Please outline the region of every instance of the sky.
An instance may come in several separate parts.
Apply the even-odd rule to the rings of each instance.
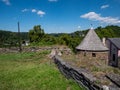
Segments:
[[[29,32],[29,30],[33,28],[36,25],[41,25],[41,29],[42,27],[46,33],[69,33],[74,32],[78,30],[83,30],[88,29],[91,27],[91,23],[93,28],[97,28],[99,26],[106,27],[104,26],[111,25],[116,25],[120,26],[120,0],[0,0],[0,30],[7,30],[15,32],[17,32],[17,24],[19,21],[20,25],[20,31],[23,32]]]

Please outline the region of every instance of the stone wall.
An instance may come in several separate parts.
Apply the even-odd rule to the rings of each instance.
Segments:
[[[72,53],[71,49],[65,46],[53,46],[49,47],[22,47],[22,52],[37,52],[47,50],[52,51],[53,49],[57,51],[58,52],[62,52],[60,53],[68,55]],[[19,52],[19,48],[17,47],[12,47],[10,48],[0,48],[0,53],[14,53]]]
[[[72,78],[70,79],[72,79],[81,86],[82,85],[83,86],[88,90],[103,90],[103,87],[99,85],[94,82],[96,79],[89,73],[87,73],[89,72],[84,69],[79,69],[70,65],[66,62],[63,61],[60,57],[56,56],[53,58],[55,63],[62,74],[68,79]],[[105,88],[104,90],[106,90]]]
[[[108,63],[108,52],[91,52],[79,51],[78,53],[79,57],[87,57],[92,59],[93,57],[94,59],[97,58],[95,59],[107,60]],[[94,56],[94,54],[95,54],[95,55]]]
[[[73,66],[72,66],[68,63],[61,59],[60,57],[56,56],[53,58],[55,63],[62,74],[68,79],[72,79],[80,86],[82,85],[83,86],[88,90],[120,90],[120,82],[119,84],[120,80],[119,75],[115,75],[109,74],[105,76],[112,81],[111,84],[112,85],[106,86],[107,85],[102,85],[95,83],[96,79],[93,75],[89,73],[90,72],[82,68],[77,68]]]

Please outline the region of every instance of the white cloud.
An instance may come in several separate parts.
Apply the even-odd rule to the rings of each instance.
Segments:
[[[40,10],[37,12],[38,16],[39,14],[41,18],[44,14],[45,16],[45,12],[44,12],[41,10]]]
[[[29,10],[25,8],[25,9],[22,10],[22,12],[27,12]]]
[[[109,5],[105,5],[101,6],[101,9],[104,9],[109,7]]]
[[[78,29],[82,28],[80,27],[82,26],[78,26]]]
[[[37,10],[36,9],[32,9],[32,12],[37,12]]]
[[[80,16],[81,18],[85,18],[91,20],[99,21],[103,23],[112,24],[120,24],[120,20],[118,18],[108,17],[102,17],[101,15],[94,12],[90,12],[86,14]]]
[[[47,0],[50,2],[57,2],[59,0]]]
[[[27,12],[28,11],[32,13],[34,13],[40,16],[41,17],[43,17],[46,13],[45,12],[41,10],[31,9],[32,10],[28,9],[24,8],[26,9],[20,10],[23,12]]]
[[[9,0],[1,0],[7,5],[11,5],[11,4]]]

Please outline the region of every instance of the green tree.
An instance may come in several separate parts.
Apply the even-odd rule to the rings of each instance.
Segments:
[[[43,29],[42,29],[40,25],[36,25],[38,26],[34,26],[33,29],[32,28],[29,32],[29,36],[30,42],[38,42],[43,38],[44,34],[45,34]]]
[[[54,36],[47,34],[46,33],[41,41],[41,43],[45,44],[46,45],[51,45],[56,44],[56,38]]]
[[[58,44],[65,45],[69,45],[71,37],[69,37],[71,36],[67,34],[64,34],[60,35],[58,40]]]

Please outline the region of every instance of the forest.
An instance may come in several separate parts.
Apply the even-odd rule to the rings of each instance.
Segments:
[[[59,45],[65,45],[72,49],[75,53],[75,48],[81,41],[85,36],[87,34],[88,30],[81,30],[70,33],[50,33],[52,34],[45,33],[45,30],[41,28],[41,25],[37,25],[35,26],[30,30],[28,31],[30,32],[20,32],[20,36],[19,38],[18,32],[13,32],[4,30],[0,30],[0,45],[1,49],[3,47],[17,47],[19,43],[19,39],[20,37],[20,42],[22,43],[26,41],[29,41],[30,42],[30,46],[42,46]],[[102,27],[97,27],[95,30],[95,31],[98,35],[100,38],[101,40],[103,37],[108,38],[120,37],[120,27],[118,26],[112,25],[108,25],[110,26]]]

